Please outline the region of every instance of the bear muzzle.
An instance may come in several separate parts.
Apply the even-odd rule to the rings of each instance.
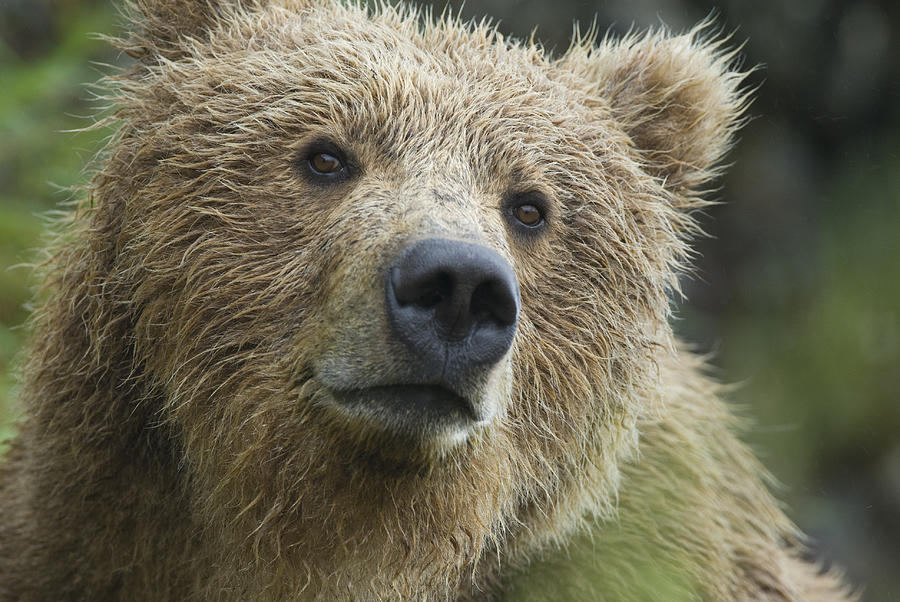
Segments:
[[[384,306],[387,340],[367,339],[374,333],[363,329],[353,335],[367,344],[394,354],[382,360],[382,370],[373,372],[352,353],[324,353],[315,370],[316,380],[325,387],[327,404],[367,432],[387,435],[390,440],[412,443],[411,450],[436,449],[441,452],[462,443],[476,430],[486,428],[507,405],[509,365],[507,359],[517,328],[521,302],[516,276],[507,260],[486,246],[459,240],[430,238],[409,243],[384,269]]]

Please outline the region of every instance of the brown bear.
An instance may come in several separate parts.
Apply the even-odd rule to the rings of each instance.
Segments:
[[[701,362],[675,339],[667,319],[704,195],[747,105],[732,55],[701,28],[677,37],[661,31],[606,40],[578,39],[562,56],[550,56],[536,43],[506,39],[493,28],[379,3],[375,8],[332,0],[136,0],[129,8],[129,33],[116,43],[136,61],[106,83],[115,111],[104,123],[116,128],[82,202],[70,215],[48,260],[22,394],[25,416],[0,468],[0,600],[452,600],[467,599],[688,600],[843,600],[851,597],[838,577],[805,560],[802,539],[766,488],[766,474],[735,434],[739,426]]]

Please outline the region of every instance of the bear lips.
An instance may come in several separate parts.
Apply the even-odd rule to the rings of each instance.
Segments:
[[[343,409],[378,425],[396,435],[418,439],[425,439],[450,434],[453,439],[465,439],[469,430],[475,425],[488,422],[493,414],[487,404],[478,403],[464,397],[439,384],[393,384],[346,390],[330,390],[331,396]]]

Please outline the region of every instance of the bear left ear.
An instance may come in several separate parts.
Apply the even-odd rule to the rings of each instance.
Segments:
[[[130,23],[131,36],[124,41],[123,48],[132,56],[143,60],[157,56],[176,58],[184,53],[185,41],[191,39],[204,39],[216,24],[244,11],[258,10],[271,3],[270,0],[126,0],[126,14]],[[316,0],[278,0],[286,8],[298,11],[314,4]]]
[[[248,6],[256,6],[263,3],[256,0],[127,0],[125,4],[125,12],[129,25],[130,35],[120,42],[124,50],[133,57],[142,60],[150,60],[158,56],[174,59],[184,53],[183,43],[189,39],[203,39],[210,29],[223,14]]]
[[[662,179],[666,188],[688,200],[718,174],[716,165],[728,149],[748,102],[748,94],[738,89],[746,74],[732,68],[737,51],[723,52],[721,41],[709,41],[703,37],[710,24],[703,23],[687,34],[673,37],[665,32],[651,32],[641,36],[631,35],[619,40],[607,38],[596,47],[576,43],[559,62],[574,73],[580,85],[587,85],[591,94],[607,105],[616,121],[630,138],[646,171]]]

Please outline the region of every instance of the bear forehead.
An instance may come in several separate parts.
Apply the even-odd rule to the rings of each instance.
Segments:
[[[278,103],[280,97],[309,111],[305,118],[349,119],[368,127],[389,119],[396,130],[409,120],[417,129],[444,130],[449,122],[460,124],[468,129],[488,128],[496,135],[529,131],[547,138],[598,133],[596,103],[585,102],[587,93],[577,88],[546,58],[540,46],[511,43],[490,27],[469,25],[451,20],[423,22],[418,15],[387,7],[372,15],[357,7],[328,3],[298,12],[272,5],[239,23],[225,19],[211,32],[208,42],[191,44],[187,56],[163,70],[183,84],[178,94],[192,106],[199,100],[190,96],[221,97],[223,116],[227,116],[227,93],[232,92],[244,99],[243,112],[258,102]]]

